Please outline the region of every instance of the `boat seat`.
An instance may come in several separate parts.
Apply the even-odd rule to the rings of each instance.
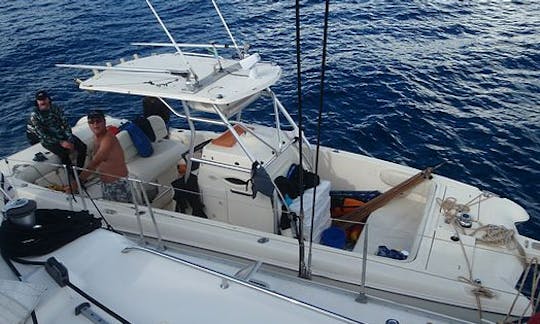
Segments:
[[[116,135],[123,149],[128,170],[130,177],[138,179],[144,182],[152,182],[164,185],[169,186],[172,181],[178,177],[177,170],[177,165],[181,158],[181,154],[189,148],[180,141],[167,138],[168,134],[167,126],[161,117],[157,116],[149,116],[148,119],[156,136],[156,140],[152,144],[154,153],[148,157],[140,157],[129,135],[125,130],[120,132]],[[153,201],[152,206],[160,208],[168,205],[172,199],[173,195],[172,189],[169,193],[163,193],[169,189],[161,188],[156,189],[151,185],[144,185],[145,189],[149,194],[150,201],[157,196],[159,201]]]
[[[61,164],[60,158],[46,149],[40,143],[30,146],[30,147],[15,154],[11,158],[19,161],[14,161],[14,172],[16,172],[16,177],[25,181],[41,185],[46,182],[47,175],[54,173],[56,174],[60,173],[58,165]],[[91,159],[93,147],[93,134],[87,123],[87,116],[80,119],[72,129],[73,134],[75,135],[83,142],[87,145],[87,159],[85,165],[87,165]],[[39,152],[44,153],[48,160],[41,162],[33,162],[34,155]],[[108,115],[106,118],[108,125],[118,126],[126,120],[111,119]],[[56,182],[58,177],[51,176]],[[72,156],[72,161],[76,160]]]
[[[16,177],[25,181],[32,183],[38,183],[40,179],[53,172],[59,172],[59,167],[58,166],[61,162],[60,158],[42,146],[40,142],[24,150],[21,151],[11,157],[13,160],[13,164],[12,169]],[[86,162],[88,163],[90,156],[89,152],[92,150],[93,142],[93,135],[88,127],[78,127],[73,129],[73,134],[80,138],[87,146],[87,158]],[[36,153],[42,153],[46,156],[47,160],[41,162],[33,161]],[[75,161],[74,156],[72,156],[72,160]]]
[[[176,170],[176,166],[181,158],[181,154],[189,148],[179,141],[168,139],[166,138],[168,134],[167,128],[162,118],[158,116],[149,116],[148,119],[156,136],[156,140],[152,145],[154,151],[152,155],[148,157],[140,157],[127,131],[123,130],[116,135],[124,151],[124,155],[130,175],[144,181],[153,181],[164,171],[172,167]]]
[[[160,116],[154,115],[152,115],[148,117],[147,118],[154,132],[156,139],[154,142],[160,141],[158,140],[162,139],[166,139],[168,135],[168,130],[167,126],[164,121]]]

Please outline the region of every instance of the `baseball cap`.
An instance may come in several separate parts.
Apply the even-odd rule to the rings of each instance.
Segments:
[[[88,112],[87,117],[89,119],[104,119],[105,117],[105,116],[102,110],[97,109],[93,109]]]
[[[43,100],[47,98],[50,98],[48,94],[45,90],[39,90],[36,94],[36,100]]]

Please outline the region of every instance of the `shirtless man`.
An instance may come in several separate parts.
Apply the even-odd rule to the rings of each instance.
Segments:
[[[117,139],[114,135],[107,131],[105,117],[102,111],[98,110],[93,110],[89,112],[87,117],[89,126],[94,134],[94,154],[92,159],[86,169],[79,175],[82,182],[87,181],[95,169],[100,173],[101,185],[103,193],[103,199],[122,202],[132,202],[131,188],[128,180],[124,179],[128,174],[122,147]]]

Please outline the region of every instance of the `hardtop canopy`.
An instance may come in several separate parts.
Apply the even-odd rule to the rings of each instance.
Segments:
[[[94,76],[80,83],[80,89],[155,97],[185,101],[192,109],[210,112],[215,112],[214,104],[227,116],[232,115],[260,96],[261,92],[275,83],[281,75],[281,67],[269,62],[260,62],[259,54],[253,54],[242,60],[224,59],[213,56],[188,53],[184,56],[196,78],[188,72],[188,67],[180,58],[178,53],[167,53],[140,58],[136,56],[133,60],[122,62],[116,65],[99,66],[83,65],[58,65],[60,66],[94,70]]]

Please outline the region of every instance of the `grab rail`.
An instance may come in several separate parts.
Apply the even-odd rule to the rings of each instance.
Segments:
[[[217,277],[222,279],[221,287],[224,289],[228,288],[228,282],[232,282],[263,293],[271,296],[300,306],[324,315],[332,317],[332,318],[351,323],[359,323],[356,321],[351,319],[310,304],[308,304],[300,300],[280,294],[276,292],[265,289],[251,283],[217,271],[208,268],[180,258],[175,256],[151,249],[137,246],[133,246],[131,247],[127,247],[122,250],[122,253],[128,253],[134,251],[138,251],[145,252],[162,257],[166,259],[192,268]]]

